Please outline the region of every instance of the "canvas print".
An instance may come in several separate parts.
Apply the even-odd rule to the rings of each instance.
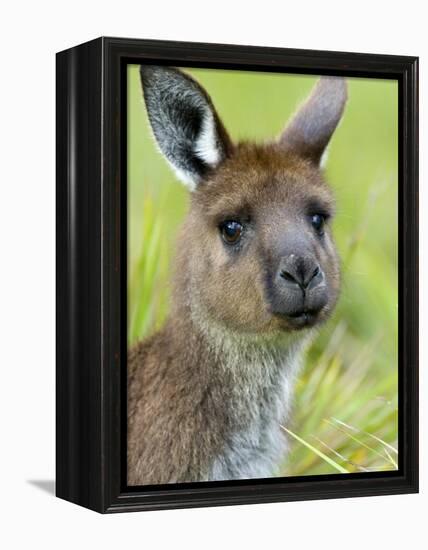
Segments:
[[[130,486],[388,471],[398,469],[398,227],[397,204],[398,174],[398,86],[396,80],[175,67],[129,64],[127,70],[127,314],[128,359],[127,372],[127,481]]]

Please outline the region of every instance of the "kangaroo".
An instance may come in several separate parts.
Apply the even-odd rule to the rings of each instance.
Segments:
[[[192,78],[176,68],[141,65],[142,88],[150,124],[159,149],[191,193],[190,207],[178,237],[169,317],[161,330],[131,348],[128,357],[128,484],[137,485],[262,478],[280,475],[278,470],[286,452],[286,440],[280,424],[289,418],[294,382],[306,343],[333,311],[340,289],[340,266],[329,223],[334,213],[334,197],[323,176],[321,161],[331,137],[342,116],[347,98],[346,82],[343,78],[321,77],[312,92],[277,140],[260,144],[245,142],[233,143],[221,121],[207,92]]]

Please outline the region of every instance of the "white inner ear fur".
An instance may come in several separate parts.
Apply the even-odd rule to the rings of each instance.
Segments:
[[[180,181],[187,186],[190,191],[195,191],[196,187],[199,180],[195,175],[187,171],[181,169],[177,167],[175,163],[166,156],[154,134],[152,126],[150,124],[148,125],[151,135],[152,139],[158,152],[168,163],[172,170]]]
[[[199,179],[196,175],[187,171],[183,170],[179,168],[173,163],[167,159],[169,164],[175,173],[177,177],[181,182],[185,184],[188,189],[192,192],[196,189]]]
[[[322,154],[320,160],[319,165],[321,169],[324,169],[327,163],[329,155],[329,148],[327,147]]]
[[[204,162],[213,168],[218,165],[221,160],[221,152],[217,143],[217,137],[214,117],[211,111],[207,108],[205,111],[202,121],[200,133],[195,141],[193,149],[195,154]],[[167,160],[179,180],[186,185],[189,190],[193,192],[195,190],[200,179],[196,174],[189,172],[178,167],[171,161],[167,157]],[[155,139],[159,152],[163,154],[160,147]]]
[[[214,168],[221,160],[221,153],[218,147],[216,131],[214,117],[212,113],[209,109],[206,109],[202,120],[201,131],[195,142],[194,149],[195,154],[203,161]]]

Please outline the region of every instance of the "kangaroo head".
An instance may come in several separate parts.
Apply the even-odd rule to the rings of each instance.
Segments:
[[[264,144],[232,143],[208,95],[195,80],[178,70],[166,67],[142,66],[141,73],[144,95],[150,123],[159,148],[180,178],[191,190],[190,209],[180,235],[176,278],[190,305],[203,316],[204,320],[219,323],[229,330],[244,334],[267,334],[289,332],[314,326],[326,319],[337,301],[340,281],[339,262],[331,233],[330,221],[335,211],[332,192],[325,182],[320,166],[321,158],[342,115],[346,100],[346,82],[340,78],[320,78],[312,93],[277,140]]]

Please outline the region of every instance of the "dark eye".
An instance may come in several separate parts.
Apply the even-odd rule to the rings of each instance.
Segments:
[[[326,219],[324,215],[320,214],[314,214],[310,216],[310,220],[312,225],[315,230],[319,235],[323,235],[324,231],[324,227],[325,221]]]
[[[243,226],[239,222],[231,220],[232,221],[226,221],[220,225],[220,228],[223,240],[228,244],[236,244],[240,240],[243,230]]]

